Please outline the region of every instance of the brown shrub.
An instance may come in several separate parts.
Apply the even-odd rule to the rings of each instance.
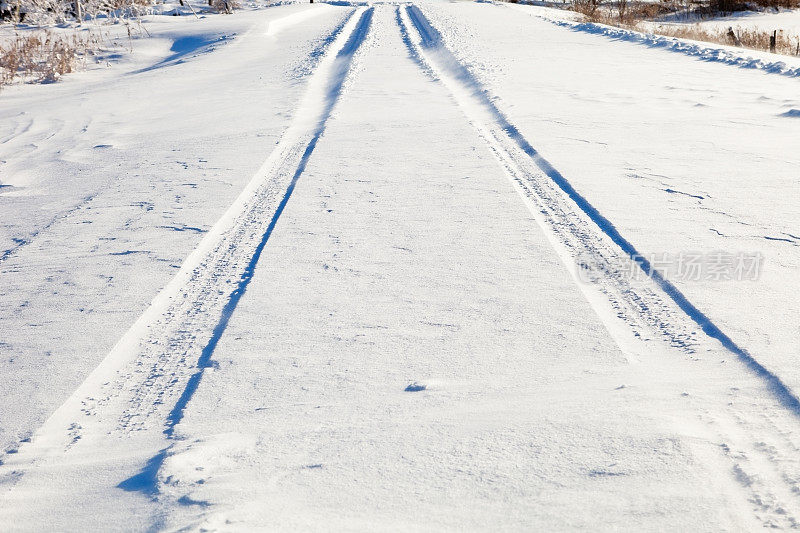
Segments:
[[[594,21],[593,19],[601,12],[597,9],[600,7],[600,0],[572,0],[572,6],[573,10],[583,15],[588,19]]]
[[[99,38],[92,36],[87,37],[71,36],[59,36],[47,31],[43,31],[28,35],[18,35],[4,46],[0,46],[0,84],[8,84],[17,80],[28,81],[50,82],[55,81],[62,75],[73,72],[80,57],[88,53],[91,47],[99,45]]]
[[[238,9],[241,5],[238,0],[209,0],[209,6],[215,11],[219,13],[224,13],[228,14],[232,13],[236,9]]]

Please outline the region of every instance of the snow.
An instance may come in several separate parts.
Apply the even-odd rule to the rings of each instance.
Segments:
[[[497,13],[494,28],[501,26],[506,37],[488,42],[480,32],[492,33],[492,13],[483,5],[462,7],[480,12],[480,25],[443,19],[439,27],[457,28],[462,35],[453,35],[454,48],[466,64],[480,65],[503,50],[509,64],[527,64],[531,76],[481,68],[479,75],[523,134],[554,167],[558,169],[643,254],[703,250],[747,251],[764,254],[765,264],[759,283],[679,283],[691,301],[707,298],[699,308],[713,315],[717,308],[726,315],[722,321],[748,338],[744,345],[771,358],[782,358],[779,368],[787,376],[794,371],[793,359],[799,346],[793,317],[798,316],[797,301],[784,289],[798,282],[797,264],[793,259],[793,230],[798,192],[792,176],[798,162],[792,147],[800,125],[784,113],[800,107],[792,80],[764,73],[744,75],[726,65],[701,62],[631,43],[615,42],[594,53],[586,49],[597,41],[593,36],[572,35],[569,42],[547,23],[533,23],[543,42],[558,43],[544,56],[529,57],[524,48],[517,52],[506,50],[531,29],[531,21],[508,22],[508,17]],[[728,291],[737,291],[760,309],[765,322],[758,327],[758,318],[732,305]],[[580,69],[565,72],[561,65],[574,63],[579,53],[592,59]],[[665,189],[692,194],[704,199],[670,193]],[[790,242],[767,239],[783,236]],[[616,55],[604,61],[611,49]],[[655,53],[659,61],[647,61]]]
[[[638,23],[638,27],[651,33],[589,22],[582,22],[581,16],[571,11],[527,5],[512,4],[507,7],[576,31],[601,35],[613,40],[632,42],[654,48],[659,48],[710,62],[718,62],[747,69],[754,69],[794,77],[800,76],[800,57],[774,54],[765,51],[748,49],[658,35],[659,30],[671,26],[678,27],[693,26],[702,27],[706,26],[710,29],[727,30],[730,26],[724,23],[725,19],[714,19],[698,22],[689,21],[677,22],[656,22],[642,21]],[[757,26],[746,26],[735,26],[740,28],[761,29]]]
[[[67,398],[106,355],[232,203],[278,141],[302,92],[302,81],[325,45],[324,34],[340,25],[347,11],[321,5],[318,9],[326,12],[312,28],[299,25],[296,45],[284,30],[284,43],[264,34],[268,21],[292,15],[302,6],[281,6],[246,19],[231,17],[187,23],[188,19],[169,18],[163,31],[153,28],[154,39],[173,42],[187,36],[213,42],[220,34],[239,33],[243,36],[229,44],[231,55],[199,54],[203,67],[186,78],[187,63],[164,62],[162,57],[134,54],[131,62],[114,71],[89,72],[55,85],[8,87],[3,95],[3,123],[8,125],[2,165],[3,236],[0,247],[11,251],[3,260],[2,313],[5,365],[2,389],[36,401],[23,403],[3,416],[0,435],[4,448],[27,434]],[[233,73],[239,80],[235,95],[226,84]],[[264,68],[292,75],[264,77]],[[269,101],[269,105],[241,106],[241,102]],[[264,55],[260,50],[266,45],[281,52]]]
[[[762,12],[754,11],[745,11],[706,20],[696,21],[701,26],[712,28],[726,30],[731,27],[735,29],[747,29],[765,32],[779,31],[796,38],[800,38],[800,9],[782,9],[778,11],[767,10]]]
[[[797,80],[766,69],[744,68],[576,26],[540,7],[428,1],[410,4],[292,4],[204,18],[150,16],[145,22],[153,38],[136,40],[134,52],[107,67],[68,76],[58,84],[11,86],[0,95],[0,210],[0,388],[7,397],[0,411],[0,523],[21,530],[336,530],[635,529],[746,530],[795,527],[800,515],[798,369],[800,308],[792,290],[800,281],[797,218]],[[765,262],[757,280],[696,281],[665,274],[637,280],[611,266],[639,252],[638,272],[654,267],[653,253],[759,253]]]

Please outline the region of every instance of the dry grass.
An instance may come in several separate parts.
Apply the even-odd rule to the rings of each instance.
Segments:
[[[69,35],[46,29],[30,31],[16,29],[13,38],[0,39],[0,87],[17,82],[52,82],[75,70],[88,55],[94,55],[105,41],[102,30],[89,32],[84,31]],[[9,10],[9,3],[0,0],[0,26],[5,19],[10,25],[18,23],[24,14],[26,23],[46,27],[70,22],[76,19],[98,21],[99,16],[107,23],[124,23],[132,53],[134,33],[150,35],[146,28],[142,25],[140,16],[152,7],[154,0],[81,0],[77,3],[73,0],[16,0],[13,10]],[[241,7],[241,0],[208,0],[209,9],[222,13],[230,13]]]
[[[585,16],[589,20],[595,22],[600,17],[601,13],[599,9],[600,4],[599,0],[573,0],[572,5],[573,10]]]
[[[238,0],[209,0],[209,6],[215,11],[219,13],[224,13],[228,14],[232,13],[236,9],[238,9],[241,5]]]
[[[573,0],[572,9],[585,17],[586,21],[612,25],[634,26],[638,21],[652,19],[670,12],[664,3],[657,4],[626,0],[617,0],[613,3],[601,4],[599,0]]]
[[[66,23],[77,20],[90,20],[105,17],[111,19],[124,19],[138,17],[148,12],[154,4],[154,0],[6,0],[5,5],[9,7],[4,10],[0,10],[0,16],[5,20],[12,23],[21,22],[42,26]]]
[[[0,47],[0,86],[20,81],[54,82],[63,75],[74,71],[80,59],[99,45],[99,38],[93,35],[87,36],[58,36],[49,31],[42,31],[31,34],[18,36]]]
[[[614,4],[587,6],[588,2],[597,0],[573,0],[573,9],[583,15],[587,21],[670,37],[734,46],[763,51],[770,51],[770,38],[773,32],[739,28],[734,29],[710,28],[695,24],[666,24],[644,27],[641,22],[652,19],[667,12],[664,7],[656,4],[639,2],[631,3],[625,0]],[[779,54],[792,55],[800,55],[800,36],[789,35],[784,32],[777,32],[775,52]]]
[[[659,25],[653,29],[653,33],[673,37],[727,45],[736,45],[746,48],[763,51],[769,51],[772,32],[738,28],[734,30],[710,29],[695,24],[683,26],[673,25]],[[797,55],[800,48],[800,37],[787,35],[783,32],[778,32],[776,36],[776,45],[775,52],[779,54],[792,55]]]

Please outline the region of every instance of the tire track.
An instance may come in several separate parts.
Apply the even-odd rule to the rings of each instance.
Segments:
[[[760,71],[767,74],[775,74],[791,78],[800,77],[800,68],[790,66],[781,60],[773,61],[756,57],[757,50],[748,51],[744,49],[734,52],[710,43],[704,44],[697,44],[683,39],[662,35],[612,27],[590,22],[578,22],[562,20],[536,14],[530,14],[556,26],[576,32],[580,32],[604,37],[615,42],[621,41],[680,54],[702,61],[727,65],[747,70]]]
[[[648,332],[691,354],[704,350],[719,352],[717,341],[757,376],[761,385],[771,394],[706,400],[696,407],[698,416],[715,437],[722,455],[729,461],[731,476],[737,481],[755,516],[767,527],[797,528],[800,515],[800,480],[796,474],[798,470],[796,430],[800,406],[794,393],[777,377],[731,340],[642,257],[630,243],[537,152],[499,110],[485,89],[446,47],[439,33],[416,5],[410,4],[397,9],[397,20],[411,58],[433,77],[447,86],[467,117],[502,165],[536,220],[613,336],[624,350],[630,343],[630,329],[638,337],[646,337]],[[629,258],[648,276],[643,283],[635,283],[616,267],[621,256]],[[786,409],[775,411],[775,399]],[[707,337],[695,334],[698,325]],[[771,417],[760,416],[768,411],[773,413]],[[629,327],[620,329],[620,320]]]
[[[404,36],[410,36],[409,26],[413,26],[420,40],[416,43],[406,39],[412,57],[417,56],[423,67],[449,88],[469,119],[506,169],[534,215],[548,234],[555,237],[556,246],[565,263],[582,283],[588,275],[593,287],[601,292],[610,302],[618,316],[636,328],[646,327],[665,337],[673,345],[694,353],[703,341],[695,332],[697,326],[709,337],[717,341],[764,381],[766,385],[783,406],[800,416],[800,401],[793,391],[777,376],[736,343],[669,281],[584,197],[553,167],[542,157],[497,107],[480,83],[446,47],[439,32],[433,27],[417,5],[409,4],[404,9],[405,18],[398,11],[398,19]],[[645,284],[632,283],[626,274],[613,266],[621,264],[620,257],[634,262],[647,278]],[[575,272],[576,263],[581,270]]]
[[[238,283],[221,312],[220,318],[213,330],[211,338],[202,351],[198,361],[196,372],[191,376],[168,418],[167,434],[172,435],[175,427],[183,417],[183,411],[196,390],[202,377],[204,370],[211,365],[211,357],[228,324],[229,320],[251,280],[264,248],[288,202],[300,177],[304,171],[311,155],[324,131],[325,125],[337,100],[341,94],[350,66],[350,61],[368,33],[374,11],[371,7],[362,14],[355,30],[337,55],[333,75],[329,82],[324,108],[319,118],[319,126],[302,152],[291,180],[260,241],[257,245]]]
[[[329,45],[308,85],[291,125],[273,152],[239,197],[185,261],[179,272],[80,387],[3,467],[3,476],[15,485],[28,472],[38,467],[44,470],[60,467],[66,453],[96,457],[98,449],[114,449],[122,458],[129,447],[132,456],[142,456],[142,445],[153,452],[144,470],[118,487],[150,494],[157,493],[156,474],[185,408],[201,381],[205,370],[213,365],[213,352],[253,275],[258,261],[316,146],[324,133],[326,124],[353,68],[354,59],[369,32],[374,9],[361,7],[353,10],[345,24],[335,29],[329,40]]]

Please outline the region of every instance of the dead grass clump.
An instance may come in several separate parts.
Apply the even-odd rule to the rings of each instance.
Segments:
[[[99,44],[96,38],[75,35],[69,36],[58,36],[46,30],[28,35],[18,35],[12,40],[0,47],[0,84],[8,84],[18,81],[51,82],[55,81],[63,75],[74,71],[80,58],[89,52],[92,47]]]
[[[215,11],[219,13],[223,13],[227,14],[234,13],[232,12],[242,6],[238,0],[209,0],[209,6]]]
[[[588,22],[592,22],[627,27],[632,27],[638,22],[644,20],[652,20],[660,16],[674,12],[674,6],[666,2],[653,3],[634,0],[614,0],[601,4],[601,0],[572,0],[572,10],[582,14]]]
[[[573,10],[585,16],[589,20],[595,22],[594,18],[603,13],[599,10],[600,4],[600,0],[572,0],[572,6]]]
[[[657,17],[671,13],[673,11],[666,2],[656,3],[636,1],[631,4],[629,11],[629,19],[633,22],[640,20],[652,20]]]

